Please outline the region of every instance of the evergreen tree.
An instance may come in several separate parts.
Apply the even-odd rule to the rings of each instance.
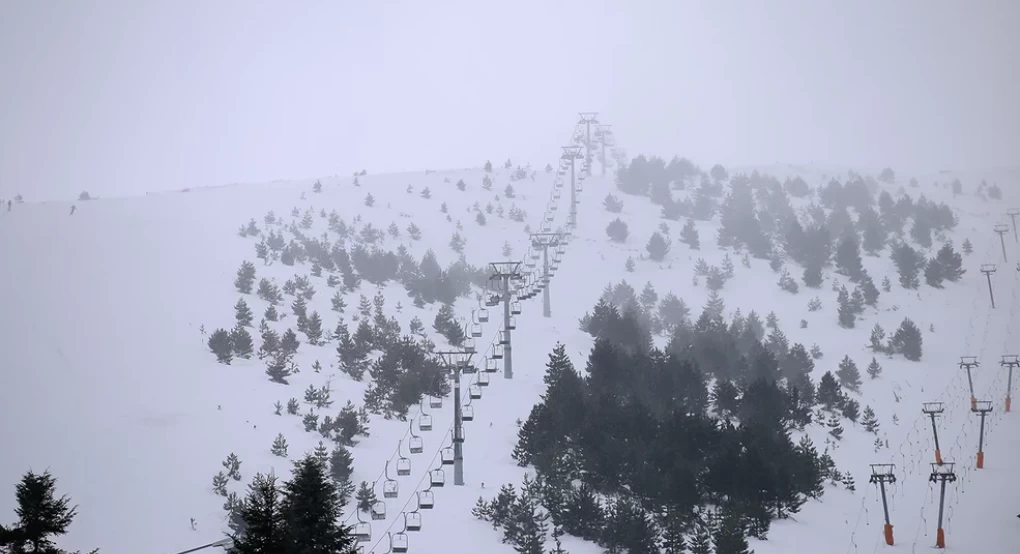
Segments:
[[[299,461],[295,462],[291,480],[284,484],[281,510],[286,526],[288,551],[305,554],[354,554],[356,542],[349,529],[341,523],[342,503],[337,489],[327,476],[324,464],[311,454]]]
[[[877,434],[879,424],[874,411],[870,406],[866,406],[863,413],[863,418],[861,422],[867,432]]]
[[[70,498],[65,495],[59,498],[55,496],[56,479],[47,470],[40,475],[29,470],[15,487],[16,504],[15,513],[19,519],[10,529],[0,526],[0,551],[8,552],[3,547],[9,547],[11,554],[33,553],[48,554],[63,554],[61,550],[57,549],[52,539],[65,534],[77,513],[77,506],[70,506]]]
[[[838,272],[850,278],[851,281],[856,282],[864,275],[864,270],[856,235],[847,235],[839,244],[835,253],[835,261]]]
[[[952,244],[946,241],[937,253],[936,258],[941,269],[943,278],[952,282],[957,282],[967,271],[962,268],[962,256],[954,251]]]
[[[288,445],[286,440],[282,433],[279,433],[274,440],[273,444],[271,448],[271,453],[277,456],[283,457],[287,456],[288,449]]]
[[[242,296],[235,305],[235,317],[238,325],[246,327],[251,326],[253,319],[253,314],[251,310],[248,306],[243,297]]]
[[[901,243],[892,249],[892,259],[898,271],[900,284],[905,288],[912,289],[916,289],[919,285],[919,281],[918,276],[925,263],[924,258],[915,250],[905,243]]]
[[[891,351],[903,354],[906,359],[913,361],[919,361],[922,356],[922,352],[923,338],[920,330],[909,318],[905,318],[890,340]]]
[[[867,372],[871,379],[875,379],[882,373],[882,369],[874,356],[867,368]]]
[[[864,304],[871,306],[876,306],[880,294],[871,277],[865,273],[860,280],[860,284],[859,287],[863,295]]]
[[[378,501],[373,487],[366,481],[362,481],[359,486],[355,497],[357,504],[357,509],[362,512],[369,512],[374,504]]]
[[[840,326],[847,329],[855,327],[856,313],[850,299],[850,297],[845,286],[840,289],[838,297],[838,321]]]
[[[280,504],[280,492],[274,474],[264,475],[259,472],[248,487],[249,491],[244,501],[236,508],[242,524],[243,533],[238,532],[231,535],[233,543],[229,554],[262,554],[271,552],[282,553],[287,552],[287,530]]]
[[[875,352],[884,352],[886,349],[884,342],[886,335],[885,331],[880,324],[876,323],[871,331],[870,340],[870,348]]]
[[[925,282],[930,286],[934,288],[943,288],[944,275],[944,271],[937,258],[930,258],[927,262],[924,269],[924,274]]]
[[[698,524],[690,543],[690,554],[712,554],[712,538],[709,530],[706,525]]]
[[[321,318],[317,312],[313,311],[307,320],[304,331],[308,339],[308,343],[312,345],[316,345],[320,344],[323,332],[322,327],[322,322]]]
[[[859,371],[854,361],[848,356],[844,356],[843,360],[839,364],[838,369],[836,374],[841,385],[846,388],[853,391],[858,392],[861,384],[861,379]]]
[[[844,397],[842,406],[840,408],[841,414],[850,421],[856,423],[860,415],[860,409],[858,401],[852,398]]]
[[[229,366],[233,358],[233,347],[230,333],[222,328],[214,331],[210,336],[207,343],[209,348],[216,356],[218,362]]]
[[[688,245],[693,250],[700,250],[700,241],[699,234],[693,219],[688,219],[680,233],[680,241]]]
[[[713,538],[713,542],[715,550],[715,554],[752,554],[747,541],[743,524],[740,517],[739,513],[734,510],[727,513],[723,518],[715,532]]]
[[[237,272],[237,276],[234,282],[235,287],[241,294],[249,294],[252,292],[256,275],[256,270],[254,264],[248,261],[244,261]]]
[[[264,316],[266,320],[271,321],[278,321],[279,315],[274,305],[269,305],[264,312]]]
[[[294,373],[290,357],[282,346],[279,350],[273,353],[266,361],[266,373],[269,377],[271,381],[281,384],[288,384],[287,378]]]
[[[961,246],[962,250],[965,255],[969,255],[973,252],[973,248],[972,244],[969,239],[965,239]]]
[[[817,401],[828,409],[832,409],[840,404],[842,400],[843,394],[835,377],[830,371],[826,371],[820,380],[816,395]]]
[[[248,359],[252,356],[254,348],[252,338],[248,331],[240,323],[231,331],[230,340],[233,353],[243,359]]]
[[[615,242],[625,242],[629,234],[628,225],[619,218],[616,218],[606,226],[606,232],[610,239]]]
[[[662,261],[669,252],[671,245],[669,239],[665,238],[658,232],[654,232],[646,245],[646,249],[648,252],[651,259],[655,261]]]
[[[331,299],[332,309],[334,311],[343,314],[346,307],[346,303],[340,291],[338,290]]]
[[[836,414],[832,414],[828,420],[827,425],[829,428],[829,435],[837,440],[841,440],[844,432],[844,429],[841,424],[839,418]]]

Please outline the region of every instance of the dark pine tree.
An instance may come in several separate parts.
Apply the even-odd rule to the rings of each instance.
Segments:
[[[840,273],[849,277],[851,281],[856,282],[864,275],[864,270],[856,235],[852,234],[844,237],[837,247],[835,254],[835,261],[837,269]]]
[[[249,486],[248,495],[238,508],[243,532],[231,535],[233,545],[230,550],[230,554],[247,554],[282,553],[287,552],[287,534],[286,523],[281,510],[280,493],[274,474],[265,475],[258,473]]]
[[[9,547],[11,554],[33,553],[48,554],[62,554],[63,552],[55,547],[52,538],[66,534],[76,514],[76,507],[70,506],[70,499],[66,495],[59,498],[55,496],[56,479],[47,471],[39,475],[29,470],[15,487],[16,495],[16,505],[15,512],[20,520],[10,528],[0,527],[0,552],[9,552],[2,547]]]
[[[349,529],[342,525],[342,502],[336,487],[329,479],[324,463],[310,453],[294,464],[292,479],[283,485],[283,499],[281,509],[287,530],[287,551],[304,554],[352,554],[356,551],[354,538]]]
[[[713,537],[713,541],[715,549],[715,554],[751,554],[741,519],[740,514],[734,510],[727,513],[723,518],[715,532]]]

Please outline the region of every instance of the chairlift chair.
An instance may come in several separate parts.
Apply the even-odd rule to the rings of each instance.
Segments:
[[[430,471],[430,483],[432,487],[444,487],[445,483],[445,474],[443,470],[438,468]]]
[[[493,345],[491,356],[492,359],[498,360],[503,359],[503,348],[502,343]]]
[[[431,431],[433,427],[433,422],[431,414],[421,414],[418,418],[418,426],[420,431]]]
[[[368,522],[360,521],[360,510],[359,513],[359,521],[355,524],[353,534],[358,542],[366,542],[370,541],[372,537],[371,528],[371,524]]]
[[[478,309],[477,313],[478,323],[487,323],[489,320],[489,314],[487,309],[483,307],[483,308]]]
[[[493,307],[497,306],[500,302],[500,298],[498,294],[492,294],[488,296],[486,302],[486,306]]]
[[[462,364],[461,369],[462,373],[466,375],[473,375],[478,373],[478,367],[473,363],[469,361],[466,361]]]
[[[374,520],[384,520],[386,517],[386,503],[380,500],[374,503],[371,508],[371,518]]]
[[[476,344],[475,340],[472,336],[468,336],[470,337],[465,338],[462,344],[462,348],[464,352],[471,353],[476,353]]]
[[[443,405],[442,398],[437,396],[431,396],[430,394],[429,400],[429,404],[431,408],[436,409],[440,409]]]
[[[507,326],[509,330],[515,330],[516,328],[516,321],[515,317],[511,317]]]
[[[461,407],[461,417],[462,421],[470,422],[474,420],[474,407],[468,404]]]
[[[398,476],[406,476],[410,475],[410,471],[411,467],[410,459],[406,457],[399,453],[399,444],[398,447],[398,458],[396,462],[396,471]]]
[[[478,374],[477,379],[477,384],[482,387],[487,387],[490,383],[490,379],[488,373],[484,372]]]
[[[405,529],[408,531],[416,532],[421,530],[422,526],[422,519],[421,514],[417,509],[411,512],[405,512],[404,516],[405,518]]]
[[[469,397],[472,399],[480,399],[482,396],[482,391],[481,387],[477,384],[473,384],[469,386]]]
[[[480,323],[472,323],[470,329],[470,336],[473,338],[478,338],[482,337],[483,333],[482,327]]]
[[[509,343],[509,338],[506,332],[501,330],[498,334],[498,345],[502,346]]]
[[[521,313],[521,304],[518,300],[517,302],[513,302],[511,305],[511,315],[520,315]]]
[[[441,461],[443,465],[453,465],[455,461],[455,454],[453,448],[449,447],[446,447],[441,450]]]
[[[486,357],[485,360],[485,373],[495,373],[499,371],[499,365],[496,358]]]
[[[417,497],[418,495],[419,509],[434,509],[434,493],[430,490],[432,485],[430,480],[430,488],[418,492]],[[431,471],[430,473],[430,478],[431,480]]]
[[[405,532],[398,532],[398,533],[390,535],[390,549],[392,553],[397,554],[408,553],[408,538]]]
[[[388,473],[389,463],[387,460],[384,471],[385,479],[383,486],[383,498],[397,498],[399,495],[399,484],[396,480],[391,478]]]

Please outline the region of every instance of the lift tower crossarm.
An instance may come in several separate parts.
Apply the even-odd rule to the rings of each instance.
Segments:
[[[585,124],[585,159],[588,175],[590,175],[591,169],[592,150],[591,133],[591,126],[600,124],[597,119],[598,112],[579,112],[580,119],[579,124]]]
[[[1016,208],[1009,208],[1006,213],[1011,218],[1014,237],[1016,242],[1020,242],[1020,238],[1018,238],[1017,225],[1016,219],[1019,214],[1020,216],[1020,209]]]
[[[1006,250],[1004,237],[1006,233],[1010,230],[1010,226],[1006,224],[997,224],[992,228],[999,236],[1002,250],[1003,262],[1008,264],[1007,252]]]

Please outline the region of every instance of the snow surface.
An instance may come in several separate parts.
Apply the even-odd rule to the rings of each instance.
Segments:
[[[336,210],[348,224],[357,215],[381,229],[396,221],[403,236],[384,239],[388,249],[404,243],[416,257],[433,247],[444,266],[456,257],[447,245],[458,220],[463,223],[467,261],[477,266],[502,259],[501,246],[508,240],[518,260],[529,246],[524,224],[491,216],[483,228],[474,222],[473,203],[518,204],[535,232],[549,201],[553,177],[539,167],[535,178],[514,183],[518,199],[501,198],[510,171],[496,168],[491,192],[482,191],[482,169],[361,177],[357,188],[350,177],[323,178],[323,193],[312,193],[312,180],[229,186],[79,202],[77,214],[68,217],[69,203],[23,204],[0,214],[0,351],[5,362],[0,377],[0,521],[13,522],[13,485],[26,469],[51,470],[80,510],[63,547],[101,550],[105,554],[173,553],[220,539],[226,530],[222,498],[211,491],[211,479],[229,452],[240,456],[243,481],[228,485],[241,496],[256,470],[286,476],[291,464],[268,450],[278,432],[287,436],[291,460],[314,448],[320,436],[303,432],[300,417],[273,415],[273,406],[331,378],[335,411],[349,399],[360,406],[365,386],[335,370],[335,344],[301,346],[297,360],[302,370],[287,387],[269,382],[258,359],[217,364],[200,330],[234,325],[234,275],[242,260],[255,261],[259,276],[273,276],[279,284],[308,267],[264,266],[254,257],[253,240],[238,237],[238,226],[271,210],[290,221],[291,208],[316,210],[314,236],[327,228],[318,210]],[[1020,534],[1020,484],[1014,464],[1020,453],[1016,415],[1002,413],[1006,374],[999,366],[1000,356],[1016,351],[1017,272],[1003,263],[991,223],[1006,221],[1004,206],[930,187],[931,180],[908,193],[950,202],[959,210],[961,223],[951,236],[957,246],[968,236],[976,252],[965,258],[966,278],[939,291],[923,285],[917,292],[900,289],[888,255],[863,260],[877,282],[888,274],[894,287],[848,331],[837,327],[830,274],[822,288],[791,295],[777,288],[777,277],[761,259],[744,269],[735,253],[736,275],[722,291],[728,310],[775,312],[791,343],[818,344],[826,356],[816,362],[815,381],[848,353],[863,372],[872,355],[866,344],[875,321],[892,332],[907,315],[924,331],[924,361],[879,357],[885,373],[875,381],[865,378],[859,403],[874,407],[891,448],[874,453],[871,435],[845,421],[846,435],[832,453],[839,469],[854,473],[856,493],[830,486],[821,501],[810,501],[794,519],[775,522],[768,541],[752,544],[757,554],[916,551],[934,546],[937,495],[928,480],[933,453],[930,428],[920,412],[921,401],[946,401],[946,415],[939,425],[945,459],[957,461],[960,478],[947,495],[947,540],[950,552],[1013,553]],[[596,170],[581,196],[579,226],[552,284],[553,318],[541,317],[541,295],[525,303],[514,335],[515,379],[505,381],[498,372],[476,406],[476,420],[466,424],[465,486],[437,489],[435,510],[423,512],[423,531],[410,534],[410,552],[513,552],[490,527],[469,513],[479,495],[489,500],[503,483],[519,484],[526,471],[510,459],[518,427],[541,393],[545,359],[557,341],[564,342],[580,369],[593,341],[576,324],[608,283],[625,279],[638,289],[650,281],[661,296],[670,290],[688,302],[696,316],[708,295],[690,282],[698,257],[717,265],[725,253],[714,248],[715,223],[698,222],[703,250],[693,253],[675,239],[683,222],[668,222],[674,249],[662,264],[643,259],[645,241],[662,221],[648,199],[620,195],[632,237],[624,244],[610,244],[603,229],[616,215],[603,211],[601,201],[615,187]],[[414,492],[427,486],[427,471],[439,465],[439,449],[449,444],[453,401],[448,397],[425,438],[425,453],[412,455],[412,475],[399,478],[400,497],[387,501],[388,519],[372,522],[373,538],[364,551],[386,552],[386,532],[402,529],[401,512],[415,508]],[[356,481],[377,481],[408,430],[408,423],[372,416],[369,436],[353,448]],[[957,366],[960,355],[977,355],[983,364],[974,374],[977,396],[995,401],[985,441],[986,470],[974,471],[978,419],[968,412],[967,379]],[[868,482],[869,463],[896,463],[899,482],[890,489],[891,516],[896,529],[897,547],[884,547],[879,494]],[[387,315],[402,302],[401,325],[419,314],[429,332],[437,305],[417,310],[399,284],[385,287]],[[308,307],[322,314],[327,332],[337,323],[324,278],[311,278],[318,292]],[[980,263],[1000,263],[992,281],[1000,308],[990,310]],[[787,166],[786,173],[803,175],[815,187],[830,170]],[[367,283],[346,297],[348,323],[361,293],[371,298],[376,291]],[[565,536],[564,547],[575,554],[599,552],[595,545]],[[499,318],[493,317],[479,343],[479,353],[495,338]],[[422,241],[410,241],[403,230],[412,220],[424,231]],[[476,304],[473,298],[458,300],[457,315],[467,318]],[[245,298],[258,320],[267,304],[251,294]],[[811,425],[807,430],[821,450],[827,429]],[[555,216],[557,226],[567,217],[567,188]],[[818,294],[824,309],[808,314],[807,301]],[[634,274],[623,271],[628,255],[638,260]],[[1009,235],[1009,258],[1015,263],[1020,251]],[[372,209],[362,203],[368,191],[377,199]],[[427,201],[417,194],[427,185],[434,195]],[[309,368],[316,359],[326,368],[318,375]],[[464,193],[454,186],[459,178],[469,185]],[[444,201],[454,222],[439,212]]]

